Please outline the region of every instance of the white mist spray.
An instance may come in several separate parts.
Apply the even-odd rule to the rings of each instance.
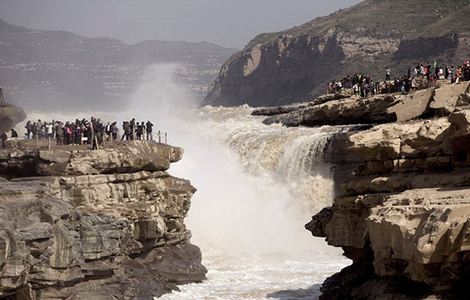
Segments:
[[[317,284],[349,263],[340,257],[340,250],[327,247],[323,240],[314,238],[304,229],[304,225],[316,211],[332,202],[332,184],[329,166],[322,163],[321,154],[327,142],[328,135],[336,128],[285,128],[278,125],[264,126],[259,118],[251,117],[249,107],[225,108],[208,107],[196,110],[196,102],[185,88],[176,82],[174,74],[184,66],[170,64],[150,66],[143,76],[125,111],[120,114],[89,112],[76,115],[65,115],[33,114],[29,118],[73,120],[77,117],[97,116],[103,120],[128,120],[135,117],[138,122],[150,120],[156,125],[156,130],[168,132],[169,144],[184,147],[185,153],[183,160],[171,167],[170,174],[189,179],[198,190],[192,200],[192,205],[186,224],[193,233],[192,242],[202,248],[204,264],[209,268],[208,282],[182,287],[182,292],[164,296],[164,299],[263,299],[280,290],[287,290],[282,296],[289,299],[314,299],[319,293]]]
[[[192,242],[201,247],[205,265],[209,268],[208,282],[184,288],[184,293],[165,296],[170,299],[264,299],[269,292],[283,286],[307,286],[314,283],[312,262],[326,256],[336,257],[333,263],[325,261],[330,269],[333,264],[335,272],[346,263],[339,258],[339,251],[327,247],[323,240],[313,238],[303,226],[318,209],[329,204],[332,199],[332,184],[329,167],[321,162],[321,157],[314,156],[322,151],[330,128],[316,130],[263,125],[260,119],[251,117],[249,107],[195,109],[196,102],[182,86],[176,83],[174,73],[183,66],[173,65],[151,66],[143,76],[141,84],[129,103],[128,118],[135,116],[140,121],[152,120],[159,129],[168,132],[169,143],[185,149],[184,159],[169,170],[172,175],[190,179],[198,190],[192,200],[192,206],[185,224],[193,233]],[[308,297],[318,293],[316,289],[308,292]],[[285,274],[287,278],[280,278],[278,272]],[[317,276],[323,280],[324,272]]]
[[[170,172],[175,175],[190,179],[198,191],[195,195],[187,222],[194,235],[193,243],[233,252],[263,253],[286,252],[313,247],[314,240],[302,226],[314,212],[303,211],[300,199],[293,199],[292,191],[295,187],[295,181],[311,175],[301,173],[295,178],[275,178],[276,174],[283,176],[292,177],[289,162],[283,155],[296,154],[299,158],[310,153],[295,153],[295,149],[289,149],[285,142],[294,141],[297,136],[294,131],[276,127],[275,131],[249,116],[248,108],[194,110],[194,102],[183,88],[174,82],[174,72],[182,66],[174,65],[159,65],[150,67],[142,78],[142,83],[134,95],[128,110],[129,117],[135,115],[138,121],[151,119],[164,131],[168,131],[170,143],[184,147],[185,153],[183,161],[173,166]],[[270,170],[268,166],[255,171],[253,166],[258,166],[267,159],[273,159],[273,167],[277,164],[286,170]],[[268,141],[275,143],[269,147],[262,147]],[[308,166],[292,165],[303,170]],[[236,153],[245,146],[244,153]],[[277,151],[277,158],[270,157]],[[244,140],[237,143],[237,137]],[[291,190],[289,184],[294,184]],[[216,118],[223,115],[223,119]],[[231,149],[226,143],[231,144]]]

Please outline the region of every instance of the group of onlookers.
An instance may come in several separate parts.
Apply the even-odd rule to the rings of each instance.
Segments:
[[[434,86],[437,80],[447,80],[451,83],[458,83],[461,81],[470,81],[470,61],[465,61],[463,65],[456,67],[453,65],[439,66],[436,61],[433,65],[429,64],[417,64],[415,68],[409,67],[407,73],[400,76],[396,76],[392,79],[392,71],[388,66],[385,70],[385,81],[375,81],[370,76],[360,73],[356,73],[352,75],[348,75],[339,80],[334,80],[327,83],[327,93],[337,93],[345,89],[350,89],[354,95],[365,97],[372,95],[399,92],[406,93],[423,88]]]
[[[378,82],[374,81],[371,77],[362,73],[356,73],[352,75],[348,75],[339,80],[329,82],[327,86],[327,93],[337,93],[344,89],[352,89],[354,95],[365,97],[372,95],[378,94]]]
[[[466,61],[463,65],[456,67],[453,65],[440,66],[435,62],[433,66],[429,64],[425,65],[421,64],[416,66],[413,71],[415,77],[424,77],[429,80],[447,80],[452,83],[457,83],[461,81],[470,81],[470,61]],[[410,75],[411,71],[409,69],[408,74]]]
[[[153,140],[153,124],[149,121],[145,122],[136,122],[134,118],[130,121],[123,121],[122,126],[124,133],[121,140],[127,139],[125,140]]]
[[[99,119],[92,117],[90,121],[85,119],[65,122],[53,120],[51,121],[41,121],[40,119],[35,122],[29,121],[26,124],[26,139],[47,139],[56,140],[58,145],[80,144],[86,144],[101,145],[105,141],[109,142],[118,140],[119,130],[117,122],[103,122]],[[124,121],[122,127],[124,132],[122,136],[121,140],[153,140],[153,125],[150,121],[138,123],[133,119],[130,121]]]

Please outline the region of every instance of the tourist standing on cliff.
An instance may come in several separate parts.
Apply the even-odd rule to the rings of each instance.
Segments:
[[[58,121],[56,127],[56,137],[57,145],[63,145],[64,143],[64,133],[65,135],[64,129],[64,125],[63,123]]]
[[[143,126],[137,122],[136,129],[136,138],[137,140],[141,140],[142,139],[143,131]]]
[[[386,76],[386,81],[390,81],[391,79],[391,69],[388,67],[386,70],[386,74],[385,78]]]
[[[38,121],[36,123],[36,134],[38,138],[38,139],[42,139],[43,137],[43,133],[42,129],[43,125],[42,121],[39,118]]]
[[[146,126],[147,140],[152,141],[153,141],[153,128],[154,124],[153,124],[149,121],[147,121]]]
[[[112,139],[113,143],[115,141],[117,141],[118,135],[118,127],[116,122],[114,122],[111,125],[111,129]]]
[[[124,133],[121,139],[122,142],[125,138],[127,141],[130,140],[130,125],[128,121],[123,121],[123,125],[122,126]]]
[[[31,139],[32,137],[32,125],[31,121],[27,121],[25,128],[26,130],[26,137],[27,139]]]
[[[463,66],[462,68],[463,76],[463,80],[465,81],[469,81],[470,79],[470,61],[466,61]]]
[[[134,140],[135,139],[136,131],[136,125],[135,118],[133,118],[130,122],[129,124],[130,128],[130,140]]]
[[[53,137],[53,124],[51,123],[46,123],[46,134],[48,139],[54,138]]]
[[[18,138],[18,134],[15,130],[15,129],[12,128],[11,131],[11,138]]]

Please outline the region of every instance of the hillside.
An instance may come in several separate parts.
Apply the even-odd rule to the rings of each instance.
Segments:
[[[405,73],[408,67],[420,62],[461,63],[470,56],[470,23],[467,18],[470,11],[470,1],[466,0],[427,1],[423,0],[366,0],[350,8],[338,11],[328,16],[317,18],[303,25],[282,32],[261,34],[255,38],[242,50],[232,57],[225,63],[205,100],[205,104],[234,106],[246,103],[253,106],[272,106],[308,100],[322,93],[327,81],[355,72],[362,72],[383,80],[385,67],[391,67],[397,76]]]
[[[207,93],[210,82],[214,79],[220,66],[235,50],[222,47],[205,42],[198,43],[155,41],[147,41],[129,45],[115,39],[103,38],[87,38],[65,31],[46,31],[34,30],[16,26],[0,20],[0,84],[4,89],[8,100],[30,108],[72,110],[86,106],[89,110],[118,108],[125,104],[145,70],[150,65],[161,63],[177,63],[181,65],[177,72],[177,80],[184,84],[193,95],[201,99]]]

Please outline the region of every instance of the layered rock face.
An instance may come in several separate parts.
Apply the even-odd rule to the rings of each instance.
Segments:
[[[99,150],[77,149],[66,147],[49,150],[23,142],[11,141],[6,149],[0,152],[0,296],[15,299],[149,299],[178,288],[178,284],[203,281],[207,270],[201,265],[201,255],[199,249],[190,243],[190,231],[185,227],[184,220],[190,206],[190,200],[195,190],[189,181],[173,177],[166,172],[172,163],[182,159],[182,149],[170,146],[140,141],[122,143]]]
[[[308,103],[270,108],[262,108],[254,110],[252,114],[270,116],[263,121],[266,125],[280,123],[286,126],[311,126],[365,124],[375,124],[407,121],[419,118],[444,116],[454,111],[456,107],[470,104],[469,82],[462,82],[458,84],[450,84],[440,80],[436,86],[405,95],[399,94],[386,94],[365,98],[347,95],[347,93],[321,96]]]
[[[257,107],[282,105],[308,100],[324,92],[327,82],[359,71],[370,75],[377,80],[385,80],[385,68],[391,67],[394,75],[406,74],[408,67],[421,63],[437,62],[458,65],[468,58],[470,25],[466,19],[470,10],[470,4],[465,0],[416,0],[410,1],[366,0],[352,7],[324,17],[317,18],[303,25],[276,33],[262,34],[255,38],[242,50],[230,58],[223,66],[211,90],[205,99],[205,104],[231,106],[246,104]]]
[[[353,265],[330,278],[324,283],[322,299],[419,299],[433,295],[440,299],[466,299],[469,290],[464,285],[470,278],[470,134],[469,81],[451,85],[440,81],[437,86],[406,95],[393,94],[362,98],[349,97],[345,94],[321,96],[310,103],[254,110],[254,115],[266,115],[265,124],[280,123],[289,126],[316,126],[349,124],[348,131],[336,134],[331,140],[325,159],[335,166],[335,198],[332,207],[326,208],[316,215],[306,227],[314,236],[325,237],[330,245],[342,247],[345,255],[353,260]]]
[[[354,260],[354,265],[328,280],[323,287],[323,299],[344,299],[344,297],[372,299],[380,297],[415,299],[431,294],[458,300],[467,290],[461,288],[461,284],[469,279],[470,261],[469,219],[470,215],[470,110],[453,112],[449,117],[374,126],[369,130],[339,134],[332,141],[329,160],[336,165],[335,177],[336,195],[333,206],[324,210],[313,218],[306,226],[315,236],[326,237],[329,244],[343,248],[346,256]]]

